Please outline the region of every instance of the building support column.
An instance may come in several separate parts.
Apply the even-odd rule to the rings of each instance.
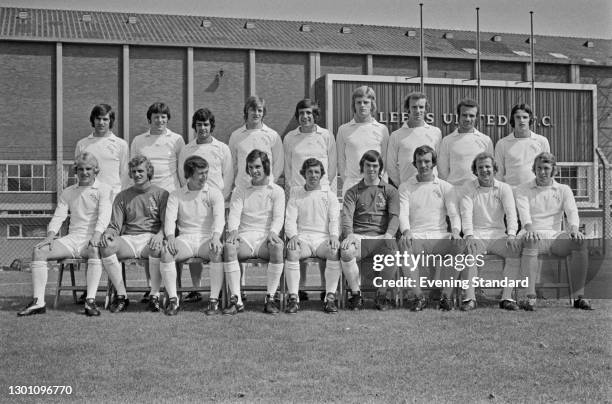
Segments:
[[[186,93],[187,97],[186,102],[186,117],[185,115],[186,124],[185,126],[187,134],[187,139],[184,139],[187,143],[190,139],[191,133],[192,133],[190,129],[191,125],[191,118],[194,112],[194,51],[193,47],[188,47],[187,50],[186,80]]]
[[[55,81],[56,97],[55,101],[56,109],[56,186],[57,201],[58,200],[63,190],[63,155],[64,151],[63,138],[63,62],[63,47],[61,42],[56,42],[55,63]]]
[[[371,54],[367,54],[366,57],[366,75],[373,75],[373,55]]]
[[[309,55],[309,98],[314,99],[316,98],[315,91],[315,84],[316,80],[320,77],[320,52],[310,52]]]
[[[254,49],[250,49],[252,50],[249,50],[249,95],[255,95],[256,93],[256,52]]]
[[[571,64],[570,67],[570,83],[580,84],[580,65],[575,64]]]
[[[130,50],[129,45],[123,45],[122,62],[122,115],[121,119],[123,130],[123,139],[130,144],[130,126],[129,122],[130,114],[130,81],[129,68]]]

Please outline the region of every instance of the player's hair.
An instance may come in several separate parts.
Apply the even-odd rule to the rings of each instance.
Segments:
[[[469,98],[464,98],[458,103],[456,111],[457,111],[457,115],[459,115],[460,117],[462,107],[472,108],[476,108],[477,109],[476,114],[478,118],[478,116],[480,111],[480,107],[478,103],[474,100]]]
[[[248,97],[245,103],[243,111],[244,115],[244,121],[246,121],[248,117],[248,113],[249,109],[256,109],[260,104],[263,110],[263,114],[262,118],[266,116],[267,111],[265,99],[261,97],[254,95]]]
[[[375,91],[371,87],[367,86],[360,86],[354,90],[352,94],[351,105],[352,110],[354,114],[356,113],[355,102],[356,98],[361,97],[365,97],[370,99],[372,104],[371,115],[374,116],[377,110],[376,97]]]
[[[74,167],[75,171],[77,170],[79,163],[91,164],[94,168],[94,172],[97,176],[100,170],[99,167],[99,163],[95,156],[91,153],[87,152],[83,152],[76,157],[74,163]]]
[[[250,174],[248,167],[248,164],[254,162],[259,158],[261,160],[265,175],[268,176],[271,174],[270,160],[267,154],[263,151],[256,149],[254,149],[247,155],[246,160],[246,171],[249,176]]]
[[[133,179],[132,170],[133,168],[137,167],[142,164],[146,165],[147,176],[150,181],[154,175],[154,169],[153,165],[147,157],[139,154],[133,157],[128,163],[129,172],[129,177]]]
[[[166,114],[169,121],[171,118],[171,114],[170,109],[168,105],[162,102],[156,102],[152,104],[151,104],[148,109],[146,114],[148,122],[151,123],[151,118],[153,114]]]
[[[514,105],[511,111],[510,116],[510,125],[513,129],[515,127],[514,116],[514,115],[517,111],[522,110],[529,114],[529,125],[532,125],[534,121],[533,112],[532,108],[528,104],[522,103],[520,104]]]
[[[186,159],[183,166],[185,179],[188,179],[195,173],[196,169],[205,169],[209,167],[208,162],[203,158],[199,156],[193,155]]]
[[[425,99],[427,101],[427,97],[426,94],[419,92],[410,92],[406,97],[404,101],[404,110],[409,111],[410,103],[411,99],[417,101],[421,99]],[[427,102],[426,103],[426,110],[428,110],[429,106],[429,102]]]
[[[437,154],[435,150],[431,147],[427,145],[423,145],[416,148],[413,153],[413,166],[417,167],[416,166],[416,160],[417,156],[423,156],[421,155],[431,154],[432,156],[432,163],[434,166],[437,165]]]
[[[104,115],[109,114],[109,118],[110,120],[109,125],[109,129],[112,129],[114,124],[115,118],[115,113],[110,105],[102,103],[103,104],[98,104],[94,106],[90,114],[90,122],[92,127],[96,127],[94,122],[96,118]]]
[[[362,156],[359,163],[360,169],[360,173],[364,173],[364,169],[365,161],[372,162],[378,162],[379,166],[379,173],[383,171],[384,166],[383,159],[381,155],[378,151],[374,150],[367,150]]]
[[[477,175],[477,167],[478,161],[482,160],[487,159],[487,158],[491,160],[493,167],[494,173],[498,173],[498,166],[493,155],[490,153],[486,152],[482,152],[475,156],[475,157],[471,165],[472,174]]]
[[[297,103],[294,116],[296,120],[299,124],[299,109],[311,108],[315,123],[317,122],[320,115],[320,110],[319,106],[316,101],[306,98]]]
[[[556,174],[557,170],[557,165],[556,167],[557,161],[556,156],[551,153],[547,152],[542,152],[535,157],[534,160],[532,167],[532,170],[535,174],[536,165],[539,160],[543,163],[548,163],[552,165],[553,169],[553,176]]]
[[[210,133],[214,132],[215,124],[215,117],[213,113],[207,108],[200,108],[193,114],[191,127],[195,130],[196,128],[196,122],[199,121],[203,122],[208,120],[210,124]]]
[[[309,158],[304,161],[300,170],[300,175],[305,178],[305,174],[308,169],[308,168],[312,167],[319,166],[321,171],[321,176],[325,175],[325,170],[322,162],[319,160],[315,158]]]

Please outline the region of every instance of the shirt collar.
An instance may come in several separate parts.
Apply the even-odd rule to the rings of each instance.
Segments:
[[[407,181],[409,181],[413,184],[418,184],[420,183],[417,178],[418,173],[416,174],[415,174]],[[434,173],[433,178],[433,180],[432,181],[428,181],[425,183],[432,183],[437,184],[441,181],[440,180]]]
[[[364,179],[362,178],[358,184],[358,189],[364,189],[372,186],[374,185],[366,185]],[[382,179],[381,179],[378,185],[375,186],[379,188],[384,188],[386,184]]]
[[[323,129],[319,126],[316,123],[315,125],[315,130],[314,132],[306,133],[301,132],[299,127],[297,128],[296,128],[298,136],[299,135],[311,135],[316,133],[317,134],[321,134],[323,133]]]
[[[170,129],[166,128],[166,131],[165,136],[167,137],[171,136],[172,132]],[[155,136],[151,134],[150,130],[148,130],[145,134],[146,137]],[[155,135],[158,136],[162,136],[160,135]]]
[[[189,190],[188,186],[186,183],[182,188],[183,192],[186,194],[192,192],[208,192],[210,188],[208,182],[206,182],[201,190],[197,191],[195,191]]]
[[[250,131],[254,131],[258,130],[262,131],[267,132],[271,131],[271,127],[270,129],[265,123],[262,123],[262,127],[258,129],[247,129],[246,124],[245,124],[241,127],[242,131],[243,132]]]
[[[108,134],[100,138],[106,138],[114,141],[114,137],[115,137],[114,133],[111,131],[109,131]],[[91,132],[88,136],[87,138],[92,139],[96,137],[94,134],[94,132]]]
[[[529,184],[529,188],[535,188],[539,187],[536,182],[536,181],[535,177],[534,179],[530,180]],[[554,178],[550,187],[555,189],[559,187],[560,185]]]
[[[373,116],[369,122],[367,122],[357,123],[353,117],[349,123],[349,125],[353,126],[356,125],[360,125],[371,124],[377,126],[382,126],[382,124],[377,121]]]
[[[407,125],[407,122],[409,121],[404,121],[402,128],[405,128],[410,130],[414,130],[420,128],[428,128],[431,126],[425,122],[423,126],[417,127],[412,128]]]
[[[500,188],[500,184],[498,180],[497,179],[493,179],[493,186],[491,187],[484,187],[480,185],[478,178],[474,178],[476,179],[471,180],[475,188]]]

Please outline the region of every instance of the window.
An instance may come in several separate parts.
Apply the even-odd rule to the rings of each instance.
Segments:
[[[55,189],[53,176],[54,170],[50,164],[33,163],[13,163],[9,162],[0,164],[0,192],[49,192]]]
[[[555,179],[559,183],[567,185],[571,188],[574,194],[576,201],[589,201],[588,184],[588,167],[582,166],[572,166],[558,165],[558,173]]]
[[[68,187],[69,186],[76,184],[78,181],[76,175],[76,171],[74,166],[74,162],[64,162],[63,167],[63,187],[64,189]]]
[[[7,227],[7,238],[10,239],[35,238],[45,238],[47,231],[47,226],[44,224],[9,224]]]

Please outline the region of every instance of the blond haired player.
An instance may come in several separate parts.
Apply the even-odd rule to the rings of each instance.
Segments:
[[[100,168],[96,159],[91,153],[86,152],[79,155],[75,160],[75,165],[78,183],[67,188],[61,194],[53,217],[48,226],[47,237],[33,248],[31,268],[33,289],[33,300],[22,310],[18,312],[18,316],[26,316],[45,313],[46,309],[44,297],[48,274],[47,261],[68,258],[87,258],[87,288],[85,304],[85,314],[89,316],[98,316],[101,312],[96,308],[95,297],[99,284],[102,268],[99,251],[101,236],[110,219],[111,211],[111,187],[95,179]],[[69,215],[70,221],[68,235],[55,239],[62,224]]]

